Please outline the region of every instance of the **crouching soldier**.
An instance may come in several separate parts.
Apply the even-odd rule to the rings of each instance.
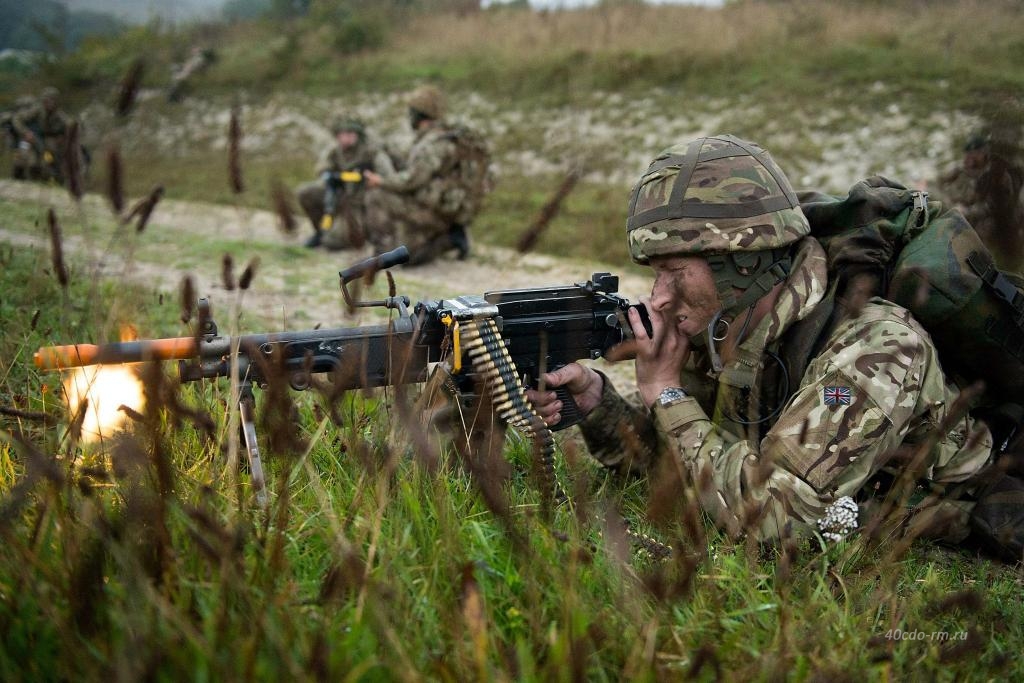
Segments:
[[[15,178],[39,180],[53,180],[63,185],[69,132],[74,119],[58,107],[59,92],[56,88],[48,87],[43,90],[38,104],[22,110],[13,117],[11,124],[19,140],[14,156],[13,174]],[[84,150],[80,148],[74,153],[83,154]]]
[[[311,223],[314,233],[304,245],[311,248],[322,246],[332,250],[361,247],[365,241],[364,221],[365,177],[366,172],[393,173],[393,164],[388,154],[369,137],[362,123],[353,119],[339,119],[331,127],[336,142],[325,150],[315,169],[319,180],[303,184],[296,191],[298,201]]]
[[[490,189],[489,150],[478,134],[464,126],[445,123],[445,101],[442,93],[432,86],[423,86],[412,92],[408,99],[410,123],[417,137],[400,172],[391,173],[367,173],[367,236],[379,252],[405,243],[411,254],[409,264],[414,265],[431,261],[454,249],[458,258],[464,259],[469,253],[468,227],[479,211],[483,198]]]

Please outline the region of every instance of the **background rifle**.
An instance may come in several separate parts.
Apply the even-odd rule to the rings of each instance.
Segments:
[[[364,177],[361,170],[348,170],[346,171],[325,171],[320,175],[325,184],[324,205],[324,211],[320,226],[322,230],[330,230],[333,224],[334,218],[337,211],[339,196],[339,192],[346,184],[354,186],[362,184]]]

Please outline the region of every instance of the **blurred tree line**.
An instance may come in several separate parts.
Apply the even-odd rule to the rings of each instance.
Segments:
[[[385,12],[390,13],[414,11],[453,12],[466,12],[480,10],[482,0],[226,0],[222,13],[226,20],[251,19],[264,17],[275,18],[294,18],[310,16],[337,14],[363,14],[371,12]]]
[[[64,3],[53,0],[0,0],[0,49],[16,49],[55,53],[59,54],[77,48],[85,37],[100,35],[113,35],[125,29],[124,23],[110,14],[86,10],[70,10]]]
[[[427,12],[464,14],[481,10],[481,0],[227,0],[221,13],[226,21],[262,19],[287,20],[298,20],[309,24],[332,27],[334,47],[343,53],[352,53],[380,47],[384,44],[389,30],[402,25],[403,21],[414,14]]]

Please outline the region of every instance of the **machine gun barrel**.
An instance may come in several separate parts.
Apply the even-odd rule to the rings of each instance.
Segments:
[[[93,365],[179,360],[179,375],[184,382],[227,376],[230,372],[230,358],[236,344],[244,363],[241,369],[249,380],[262,384],[271,368],[284,374],[294,389],[306,389],[311,374],[330,373],[346,388],[368,388],[423,380],[428,361],[435,360],[440,341],[429,334],[419,333],[420,343],[416,343],[416,322],[408,317],[383,325],[244,335],[234,338],[226,336],[169,338],[104,344],[80,344],[40,348],[34,355],[35,366],[43,370],[61,370]]]
[[[39,349],[33,356],[35,366],[42,370],[57,370],[101,364],[135,363],[153,360],[159,361],[187,359],[197,357],[197,340],[193,337],[172,338],[111,343],[98,345],[92,344],[79,344],[44,347]]]

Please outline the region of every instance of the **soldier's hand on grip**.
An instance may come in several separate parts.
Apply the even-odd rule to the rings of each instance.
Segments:
[[[553,389],[561,386],[567,389],[575,401],[582,416],[589,414],[600,402],[604,387],[602,377],[594,370],[574,362],[552,372],[541,375],[543,389],[528,389],[527,396],[537,413],[542,417],[548,426],[554,426],[562,419],[561,412],[563,405]]]

